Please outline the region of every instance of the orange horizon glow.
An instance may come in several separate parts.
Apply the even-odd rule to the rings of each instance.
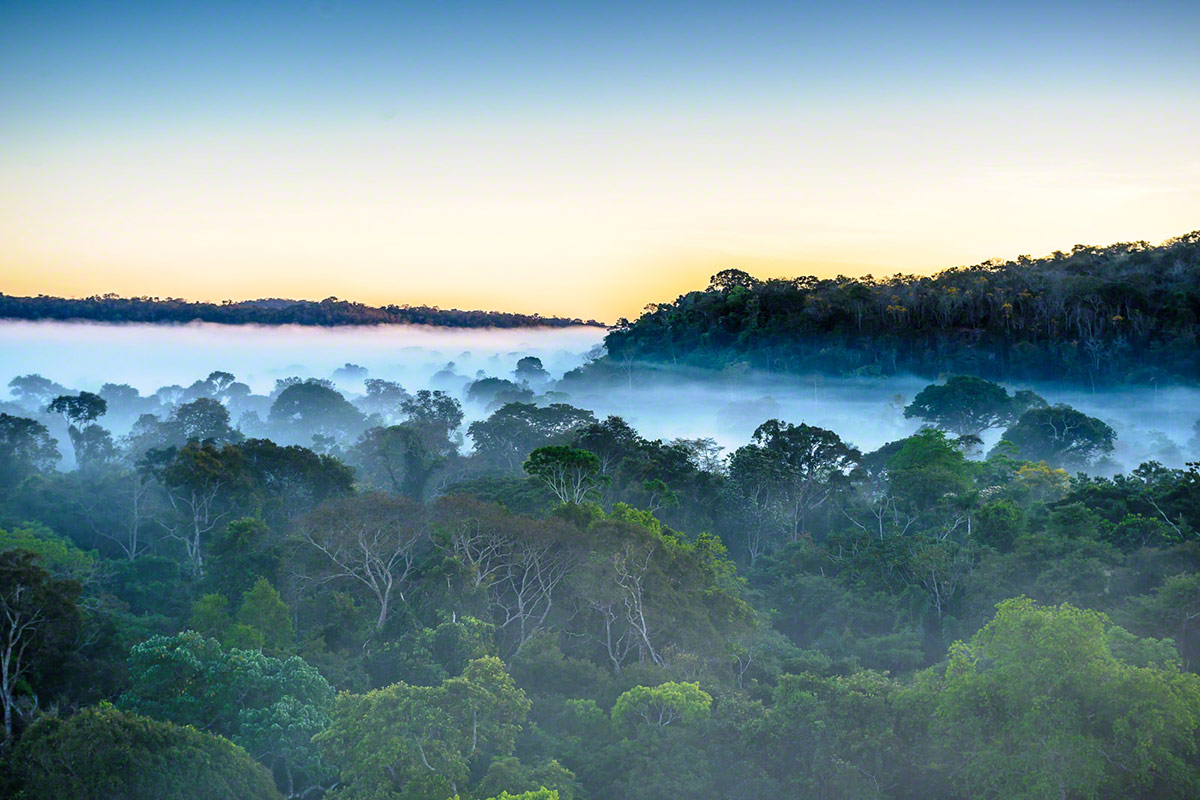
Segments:
[[[707,284],[710,274],[732,266],[765,277],[926,274],[961,265],[1137,239],[1156,243],[1200,228],[1200,112],[1194,43],[1183,24],[1147,24],[1143,8],[1081,30],[1073,13],[1034,5],[974,19],[965,7],[870,16],[866,27],[827,8],[691,9],[689,35],[660,37],[675,26],[630,27],[627,9],[574,9],[575,23],[529,9],[487,9],[492,24],[464,27],[449,9],[347,10],[335,20],[302,10],[243,10],[239,16],[197,6],[192,27],[153,5],[134,17],[44,19],[37,5],[15,15],[0,61],[16,77],[0,87],[0,291],[12,294],[168,296],[211,301],[280,297],[485,309],[613,321]],[[1163,63],[1140,57],[1152,47]]]

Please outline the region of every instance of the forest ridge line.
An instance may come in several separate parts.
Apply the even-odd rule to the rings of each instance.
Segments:
[[[950,269],[927,277],[897,275],[892,277],[759,279],[735,268],[717,273],[705,290],[686,293],[670,303],[650,304],[637,320],[619,320],[606,337],[607,359],[586,369],[619,377],[633,365],[663,364],[721,370],[754,368],[785,374],[823,373],[865,378],[909,372],[922,376],[971,374],[1008,381],[1055,380],[1083,383],[1193,382],[1200,379],[1200,230],[1154,245],[1142,241],[1101,247],[1080,245],[1035,260],[1027,256]]]
[[[392,304],[376,306],[330,297],[320,301],[268,298],[240,301],[227,300],[217,303],[145,296],[125,297],[112,293],[81,298],[65,298],[47,295],[17,296],[0,293],[0,319],[73,321],[77,320],[113,323],[174,323],[205,322],[221,324],[296,325],[315,326],[418,325],[458,328],[516,328],[590,326],[609,327],[598,320],[493,311],[448,309],[425,305]]]
[[[112,293],[76,298],[0,294],[0,319],[165,323],[206,322],[236,324],[335,326],[405,324],[474,328],[563,327],[581,325],[611,328],[608,344],[642,360],[679,362],[681,345],[687,362],[695,366],[725,366],[750,350],[765,347],[759,367],[789,370],[788,358],[775,354],[775,346],[791,338],[833,335],[880,338],[935,332],[990,340],[978,344],[1056,341],[1070,341],[1095,363],[1104,360],[1100,342],[1145,343],[1148,334],[1194,334],[1200,306],[1200,233],[1200,229],[1155,246],[1143,240],[1102,246],[1080,245],[1036,259],[1026,256],[946,269],[929,276],[898,274],[886,278],[837,276],[758,279],[735,267],[716,273],[705,290],[686,292],[670,303],[649,303],[637,320],[620,319],[612,326],[598,320],[494,311],[446,309],[428,305],[390,304],[377,306],[331,297],[318,301],[271,298],[216,303],[146,296],[125,297]],[[886,358],[855,364],[858,370],[888,372]],[[696,338],[695,326],[711,327]],[[648,334],[658,343],[646,346]]]

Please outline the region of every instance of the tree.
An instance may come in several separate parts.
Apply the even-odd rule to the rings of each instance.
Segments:
[[[593,453],[568,446],[555,446],[540,447],[531,453],[523,466],[524,471],[542,481],[562,504],[580,504],[593,497],[603,482],[603,477],[599,471],[599,458]]]
[[[467,388],[467,399],[491,409],[510,403],[530,403],[534,398],[534,392],[526,386],[505,379],[493,377],[485,377],[472,382]]]
[[[219,448],[210,442],[200,443],[190,441],[182,449],[151,450],[139,466],[144,475],[153,477],[162,487],[170,512],[157,520],[170,538],[182,544],[187,559],[196,575],[202,572],[209,537],[222,521],[233,513],[234,499],[245,494],[249,488],[248,478],[241,452],[234,446],[228,445]]]
[[[467,572],[467,579],[475,588],[484,588],[499,631],[509,642],[509,652],[517,653],[533,635],[544,628],[555,606],[556,593],[578,565],[580,554],[571,529],[559,520],[533,520],[512,515],[499,506],[453,496],[438,500],[436,512],[436,544],[459,559]]]
[[[698,683],[666,682],[657,686],[637,686],[625,692],[617,698],[611,714],[615,723],[628,725],[643,724],[661,728],[672,724],[693,725],[708,719],[711,709],[713,697],[700,689]]]
[[[1023,413],[1013,426],[1003,432],[1002,441],[1016,446],[1018,457],[1030,461],[1046,461],[1051,467],[1084,467],[1095,458],[1113,452],[1116,432],[1103,421],[1086,415],[1064,404],[1058,404],[1052,407],[1034,408]]]
[[[954,785],[975,797],[1019,798],[1116,796],[1193,797],[1200,789],[1200,768],[1196,736],[1200,729],[1200,676],[1181,672],[1171,644],[1134,639],[1100,613],[1067,606],[1042,607],[1023,597],[998,604],[996,616],[967,642],[953,644],[947,665],[923,676],[914,701],[932,703],[934,735]]]
[[[354,484],[354,470],[334,457],[297,445],[284,447],[266,439],[250,439],[238,445],[236,449],[244,466],[257,513],[276,529],[285,528],[298,517],[310,511],[326,499],[351,494]]]
[[[206,638],[193,630],[173,636],[155,636],[131,649],[129,657],[130,687],[121,697],[118,705],[123,709],[168,722],[193,726],[227,737],[281,776],[282,788],[289,797],[302,795],[304,790],[322,785],[331,776],[311,738],[327,726],[334,699],[333,690],[316,669],[296,656],[285,659],[272,658],[251,650],[223,649],[216,640]]]
[[[407,421],[431,441],[452,441],[452,435],[461,425],[463,418],[461,405],[452,397],[441,391],[420,390],[411,398],[402,402],[401,407]]]
[[[66,387],[37,374],[29,374],[15,377],[9,381],[8,385],[12,393],[24,407],[30,411],[42,411],[52,399],[67,392]]]
[[[596,421],[591,412],[558,402],[545,407],[524,403],[507,403],[486,419],[473,422],[467,429],[474,442],[476,455],[491,467],[517,472],[528,455],[538,447],[565,444],[577,430]]]
[[[805,530],[807,514],[824,503],[836,489],[845,485],[862,457],[858,450],[844,443],[838,435],[831,431],[802,423],[795,425],[772,419],[759,426],[752,436],[752,444],[779,455],[784,465],[782,484],[790,514],[793,541]]]
[[[111,437],[99,426],[89,424],[106,412],[108,403],[98,395],[85,391],[75,395],[60,395],[50,403],[47,410],[61,415],[65,421],[77,463],[82,464],[88,461],[103,461],[110,457],[113,451]]]
[[[269,772],[256,762],[240,747],[223,738],[185,726],[151,720],[106,706],[86,709],[67,719],[46,715],[27,731],[20,743],[14,762],[26,796],[62,800],[97,800],[104,798],[127,800],[275,800],[279,797]]]
[[[261,633],[264,646],[271,652],[280,653],[292,650],[294,634],[290,611],[277,590],[270,583],[266,578],[259,577],[254,586],[243,594],[236,619],[238,623],[253,629]]]
[[[0,413],[0,496],[12,491],[20,482],[30,475],[51,472],[60,458],[56,440],[50,436],[46,426],[31,419]]]
[[[971,488],[972,466],[961,450],[939,430],[925,428],[903,441],[899,450],[886,461],[886,474],[890,490],[917,512],[925,511],[948,499],[965,495]]]
[[[75,395],[62,395],[55,398],[47,407],[50,412],[60,414],[68,426],[77,426],[92,422],[107,411],[107,403],[98,395],[85,391]]]
[[[729,462],[729,481],[725,493],[725,506],[735,510],[740,521],[739,529],[750,565],[754,565],[759,557],[782,546],[790,529],[786,487],[791,473],[781,453],[752,444],[737,449],[731,456]]]
[[[1132,598],[1121,614],[1135,632],[1156,636],[1171,637],[1178,647],[1184,668],[1194,670],[1200,663],[1200,573],[1172,575],[1150,594]]]
[[[505,790],[498,795],[489,798],[486,800],[560,800],[560,794],[558,790],[541,787],[538,789],[512,794]],[[460,800],[457,794],[452,800]]]
[[[572,443],[576,447],[595,453],[600,459],[601,472],[606,475],[611,475],[624,460],[634,456],[644,441],[632,427],[623,418],[616,416],[610,416],[601,422],[594,422],[578,430]]]
[[[786,796],[833,798],[877,798],[891,796],[888,790],[903,780],[904,756],[897,730],[897,700],[903,686],[880,672],[862,670],[845,675],[822,677],[810,672],[781,676],[773,692],[772,701],[754,741],[769,773],[777,779],[780,793]]]
[[[934,384],[924,388],[904,410],[904,418],[919,418],[930,424],[953,432],[961,436],[979,436],[989,429],[1010,425],[1021,414],[1036,395],[1019,392],[1017,397],[1011,397],[1005,388],[988,380],[972,376],[954,376],[941,385]]]
[[[433,438],[410,422],[398,425],[372,428],[363,433],[348,456],[357,468],[362,482],[375,488],[403,495],[417,501],[423,500],[434,475],[450,458],[453,448],[448,440]]]
[[[81,585],[75,580],[55,578],[38,564],[38,556],[31,551],[18,549],[0,552],[0,698],[4,719],[4,747],[11,745],[19,692],[32,689],[32,677],[43,664],[63,657],[83,624],[77,604],[81,591]]]
[[[98,558],[95,553],[86,553],[67,540],[40,524],[31,527],[15,529],[11,531],[0,529],[0,551],[24,550],[37,555],[37,564],[55,578],[75,580],[82,585],[96,578]]]
[[[725,269],[712,276],[710,280],[709,290],[718,292],[727,293],[736,288],[747,289],[752,289],[760,285],[760,281],[741,269]]]
[[[299,578],[306,583],[348,582],[363,587],[378,607],[375,629],[381,633],[396,600],[404,601],[404,590],[413,568],[418,546],[426,535],[421,508],[408,499],[380,493],[369,493],[326,501],[298,524],[298,535],[301,546],[298,563],[302,570]]]
[[[469,777],[472,765],[510,754],[531,704],[516,686],[499,659],[490,657],[471,661],[461,676],[448,679],[436,686],[413,686],[402,682],[361,695],[342,694],[338,698],[331,725],[315,739],[331,762],[340,768],[339,798],[358,800],[396,795],[417,800],[441,800],[459,792]]]
[[[541,359],[533,356],[525,356],[518,360],[514,373],[515,377],[521,381],[533,384],[543,383],[550,380],[550,375],[546,370]]]
[[[364,426],[363,415],[338,392],[325,382],[310,379],[287,386],[275,399],[268,414],[268,422],[294,443],[311,442],[313,436],[323,436],[338,439],[350,438],[358,434]]]
[[[72,443],[78,467],[86,469],[94,469],[116,460],[117,456],[117,451],[110,432],[97,424],[90,424],[79,430],[73,426],[67,430]]]
[[[475,789],[475,795],[481,797],[485,796],[497,800],[504,798],[526,800],[575,800],[582,797],[582,790],[573,772],[565,767],[556,759],[525,765],[515,756],[493,759],[483,778]]]
[[[366,391],[365,395],[357,401],[358,407],[369,415],[377,415],[379,420],[386,425],[394,424],[400,421],[403,414],[402,406],[405,402],[413,400],[411,396],[400,384],[390,381],[374,378],[367,378],[364,383]]]
[[[189,442],[220,444],[240,441],[242,437],[240,433],[231,427],[229,410],[221,403],[213,398],[202,397],[177,407],[163,425],[165,443],[181,446]]]

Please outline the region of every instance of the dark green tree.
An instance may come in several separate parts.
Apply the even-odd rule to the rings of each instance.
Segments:
[[[19,696],[36,690],[36,676],[41,669],[65,658],[71,651],[82,625],[82,618],[77,604],[82,588],[76,580],[56,578],[38,564],[38,555],[27,550],[16,549],[0,552],[0,699],[4,720],[3,744],[6,748],[12,743]]]
[[[277,800],[280,796],[269,773],[240,747],[223,738],[186,726],[156,721],[104,706],[84,710],[66,719],[53,716],[44,717],[26,732],[13,759],[25,796],[61,800],[167,800]]]
[[[1112,453],[1116,437],[1115,431],[1103,421],[1086,415],[1064,404],[1058,404],[1052,407],[1034,408],[1022,414],[1015,424],[1004,432],[1001,440],[1016,446],[1018,457],[1030,461],[1044,461],[1053,467],[1082,468],[1098,457]]]

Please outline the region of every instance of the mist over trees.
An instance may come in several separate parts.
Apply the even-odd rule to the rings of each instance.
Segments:
[[[747,798],[1190,798],[1200,793],[1200,440],[1182,442],[1065,404],[1054,384],[1002,384],[978,373],[951,374],[897,398],[881,383],[856,384],[897,434],[881,444],[863,442],[862,427],[827,426],[785,413],[787,398],[697,392],[614,350],[564,379],[522,352],[473,377],[448,364],[425,385],[404,385],[342,358],[329,377],[282,377],[265,386],[222,369],[144,394],[126,383],[74,388],[34,373],[15,377],[0,408],[0,697],[6,728],[0,751],[0,794],[16,797],[256,797],[424,800],[588,800],[654,797]],[[637,420],[639,391],[681,418],[705,398],[721,397],[718,416],[752,421],[741,440],[696,428],[679,437],[653,437]],[[714,280],[711,302],[767,290],[727,274]],[[716,361],[708,379],[720,388],[754,376]],[[589,407],[596,396],[628,403],[630,417]],[[1123,467],[1128,452],[1168,454]],[[805,379],[793,391],[819,393],[830,385]]]

